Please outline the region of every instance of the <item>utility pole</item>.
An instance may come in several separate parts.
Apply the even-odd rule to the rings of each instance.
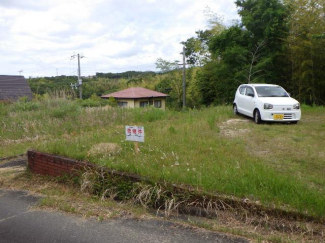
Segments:
[[[185,46],[183,46],[183,109],[187,108],[186,107],[186,74],[185,59]]]
[[[183,111],[186,107],[186,68],[185,64],[186,66],[185,59],[185,46],[183,46],[183,53],[182,51],[183,57],[183,63],[177,64],[178,65],[182,65],[183,67],[183,80],[182,78],[183,82],[182,84],[183,98],[183,103],[182,101],[183,105],[182,104]],[[176,61],[177,63],[180,61]]]
[[[72,90],[74,88],[79,88],[79,98],[82,99],[82,81],[81,77],[80,64],[80,58],[82,58],[85,56],[80,56],[80,54],[77,54],[78,62],[78,83],[76,84],[72,84],[71,82],[71,86]],[[76,55],[74,55],[70,57],[72,58],[70,59],[74,59],[76,56]]]
[[[81,87],[82,83],[81,77],[80,64],[80,56],[78,53],[78,76],[79,92],[79,98],[82,99],[82,85]]]

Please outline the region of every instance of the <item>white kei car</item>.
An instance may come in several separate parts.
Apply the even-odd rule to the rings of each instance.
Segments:
[[[254,118],[255,123],[259,124],[261,121],[284,122],[296,123],[300,120],[301,116],[301,111],[299,102],[291,97],[281,86],[269,84],[244,84],[239,86],[236,92],[235,97],[233,104],[233,111],[235,115],[239,113]]]

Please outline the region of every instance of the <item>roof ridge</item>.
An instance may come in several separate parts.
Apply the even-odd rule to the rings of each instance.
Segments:
[[[110,97],[110,96],[122,98],[133,98],[133,99],[153,97],[165,97],[169,96],[169,95],[153,90],[148,89],[141,87],[131,87],[126,89],[111,93],[106,95],[102,95],[101,97]]]
[[[19,77],[26,78],[24,76],[20,75],[4,75],[0,74],[0,76],[13,77]]]

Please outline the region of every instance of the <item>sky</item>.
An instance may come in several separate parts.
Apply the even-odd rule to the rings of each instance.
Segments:
[[[207,8],[223,18],[224,24],[229,25],[235,20],[239,20],[234,0],[75,0],[0,0],[0,75],[22,75],[26,77],[37,77],[63,75],[77,75],[77,55],[84,56],[80,60],[82,76],[94,75],[98,72],[151,71],[156,71],[155,61],[159,58],[169,61],[182,60],[182,47],[181,42],[195,36],[195,31],[207,29],[207,18],[205,13]]]

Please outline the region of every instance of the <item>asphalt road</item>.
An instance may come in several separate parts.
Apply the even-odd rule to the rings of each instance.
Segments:
[[[148,242],[152,243],[157,242],[162,243],[173,242],[194,243],[198,242],[202,243],[209,242],[236,243],[248,242],[246,240],[204,230],[186,227],[164,220],[146,220],[142,221],[127,219],[109,220],[100,222],[92,219],[84,219],[77,216],[73,216],[58,212],[29,209],[36,204],[40,198],[23,191],[18,191],[4,190],[0,189],[0,243],[24,243],[28,242],[39,243],[65,242],[63,243],[88,242],[95,243],[100,242],[125,243],[130,242],[134,243],[143,242]]]

